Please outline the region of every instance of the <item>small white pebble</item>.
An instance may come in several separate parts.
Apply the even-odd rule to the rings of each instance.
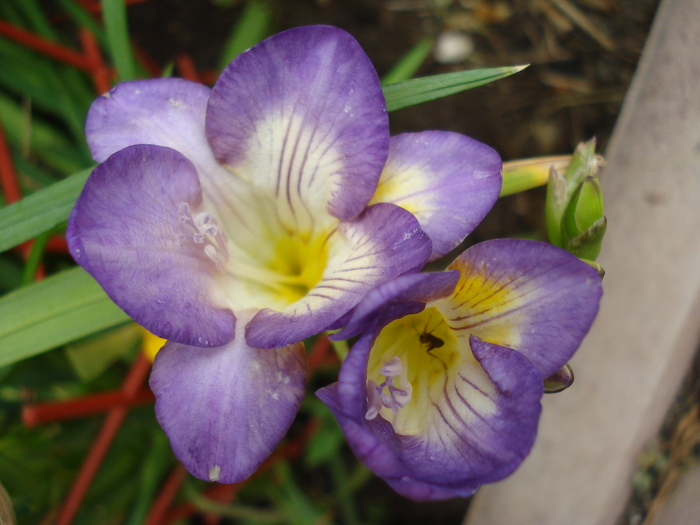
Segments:
[[[471,37],[465,33],[458,31],[445,31],[438,37],[435,48],[434,55],[436,61],[443,64],[453,64],[461,62],[467,59],[470,54],[474,51],[475,45]]]

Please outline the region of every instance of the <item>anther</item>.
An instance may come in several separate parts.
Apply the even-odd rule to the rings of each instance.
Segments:
[[[220,231],[218,223],[214,217],[209,213],[205,212],[200,212],[193,219],[189,204],[183,201],[178,208],[180,222],[189,226],[194,231],[188,236],[180,236],[178,239],[178,244],[182,244],[190,238],[196,245],[204,245],[203,250],[206,255],[220,267],[224,265],[228,259],[228,253],[225,235]]]

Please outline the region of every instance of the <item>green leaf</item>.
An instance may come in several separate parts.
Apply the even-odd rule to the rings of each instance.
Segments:
[[[73,173],[89,165],[90,158],[85,149],[85,156],[74,142],[69,140],[64,133],[46,121],[33,117],[30,121],[28,112],[13,100],[0,92],[0,119],[3,124],[8,142],[13,146],[21,148],[28,142],[31,155],[41,160],[63,174]]]
[[[96,38],[100,44],[102,46],[106,48],[109,45],[104,31],[91,15],[77,2],[73,0],[58,0],[58,5],[72,17],[78,25],[87,28]]]
[[[118,325],[129,320],[128,316],[111,301],[96,281],[81,268],[74,268],[13,292],[0,299],[0,366],[7,365],[88,335],[98,331]]]
[[[117,327],[66,345],[65,353],[76,375],[84,382],[90,382],[104,372],[107,368],[130,352],[136,349],[142,339],[143,331],[136,323],[127,323]]]
[[[248,49],[262,40],[267,36],[272,19],[272,11],[266,0],[248,0],[248,1],[225,45],[219,64],[219,71],[223,70],[234,58],[244,51]]]
[[[409,80],[401,83],[384,86],[383,90],[387,104],[387,111],[393,111],[453,94],[483,85],[507,77],[524,69],[527,65],[503,67],[449,73]]]
[[[92,170],[84,170],[33,194],[7,207],[0,209],[0,252],[4,251],[35,237],[55,227],[66,220],[91,171]]]
[[[118,73],[120,81],[125,81],[137,79],[135,62],[129,39],[126,11],[124,0],[102,0],[103,18],[104,21],[110,54]]]
[[[402,57],[382,79],[382,85],[388,85],[408,80],[413,77],[429,54],[434,43],[434,39],[430,37],[424,37],[421,41],[416,44],[407,54]]]

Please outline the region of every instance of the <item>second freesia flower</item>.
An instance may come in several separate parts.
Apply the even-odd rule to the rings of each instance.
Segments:
[[[458,257],[445,272],[405,275],[376,288],[356,307],[345,329],[333,337],[343,338],[362,334],[343,363],[338,382],[316,393],[331,408],[357,457],[398,492],[417,501],[471,496],[481,484],[500,480],[517,468],[530,450],[536,436],[544,379],[562,367],[577,349],[595,317],[602,291],[597,271],[564,250],[541,242],[500,238],[475,245]]]

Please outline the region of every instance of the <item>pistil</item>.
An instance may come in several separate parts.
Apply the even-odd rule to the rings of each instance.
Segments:
[[[367,391],[368,407],[365,416],[366,420],[371,420],[376,417],[383,406],[391,409],[394,414],[399,413],[397,412],[412,400],[412,386],[407,380],[403,379],[402,389],[394,385],[394,380],[402,374],[403,368],[401,360],[398,356],[394,355],[388,362],[384,361],[384,366],[380,369],[380,373],[387,379],[379,385],[374,381],[370,379],[367,383]]]

